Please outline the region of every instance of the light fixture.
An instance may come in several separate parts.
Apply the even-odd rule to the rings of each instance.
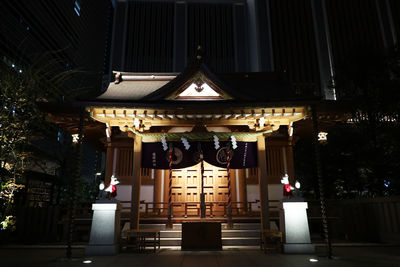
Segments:
[[[263,128],[265,125],[265,118],[263,117],[262,116],[259,120],[259,124],[260,128]]]
[[[318,262],[319,260],[314,258],[310,258],[309,261],[312,262]]]
[[[79,139],[79,135],[77,134],[73,134],[71,135],[72,137],[72,142],[74,143],[78,143]]]
[[[289,125],[289,131],[288,132],[290,137],[293,136],[293,122],[290,122]]]
[[[85,264],[89,264],[93,262],[90,260],[84,260],[83,263]]]
[[[138,118],[134,118],[134,124],[135,128],[139,128],[140,126],[140,120]]]
[[[319,132],[318,135],[318,140],[319,142],[323,142],[327,141],[327,137],[328,133],[326,132]]]

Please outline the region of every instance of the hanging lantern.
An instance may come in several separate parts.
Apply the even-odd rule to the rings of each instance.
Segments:
[[[321,143],[327,142],[327,137],[328,133],[326,132],[319,132],[318,135],[318,141]]]

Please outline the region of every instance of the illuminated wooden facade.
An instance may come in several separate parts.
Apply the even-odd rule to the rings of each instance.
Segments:
[[[169,170],[153,168],[142,168],[142,148],[144,144],[158,142],[161,148],[161,137],[166,136],[168,142],[180,142],[180,138],[184,136],[193,145],[197,142],[212,142],[213,135],[217,135],[221,141],[227,141],[233,134],[238,142],[257,142],[257,167],[231,169],[231,190],[233,215],[239,215],[251,211],[260,211],[263,229],[269,228],[268,194],[272,200],[281,198],[282,187],[280,183],[281,176],[287,172],[292,179],[294,175],[292,144],[293,123],[306,117],[306,107],[288,95],[289,86],[277,76],[266,73],[245,73],[226,76],[213,74],[199,58],[182,73],[164,73],[152,74],[115,72],[115,82],[111,83],[107,91],[95,99],[87,100],[85,105],[92,119],[104,124],[105,129],[107,153],[106,168],[106,180],[114,174],[120,179],[120,198],[131,203],[131,228],[138,228],[140,212],[151,210],[154,216],[165,216],[169,192]],[[172,170],[172,198],[174,217],[194,218],[198,217],[201,185],[201,174],[200,164]],[[223,217],[226,213],[227,189],[227,169],[205,163],[204,172],[204,188],[207,218]],[[286,101],[282,101],[281,95],[286,96]]]

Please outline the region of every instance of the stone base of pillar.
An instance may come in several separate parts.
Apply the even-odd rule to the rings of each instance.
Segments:
[[[114,255],[119,252],[120,228],[120,214],[121,206],[118,200],[113,199],[111,200],[100,200],[95,202],[97,203],[92,204],[93,216],[89,245],[85,248],[85,254],[89,256],[104,255]]]
[[[295,198],[282,199],[282,207],[283,213],[281,219],[282,224],[281,228],[284,235],[284,240],[283,249],[284,253],[303,254],[311,254],[315,252],[315,246],[311,243],[307,215],[306,211],[308,207],[308,203],[301,198]]]

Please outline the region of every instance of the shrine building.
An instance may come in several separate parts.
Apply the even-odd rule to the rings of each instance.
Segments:
[[[114,175],[120,180],[117,198],[122,202],[123,210],[130,218],[132,229],[137,229],[141,219],[152,218],[164,222],[168,218],[174,222],[203,220],[226,221],[229,216],[234,222],[246,218],[260,218],[262,229],[270,229],[270,204],[282,198],[281,179],[286,173],[293,184],[294,171],[292,143],[293,124],[307,116],[307,109],[303,101],[299,99],[282,73],[270,72],[216,74],[209,69],[199,54],[181,73],[135,73],[114,71],[115,79],[104,93],[97,97],[81,101],[92,119],[105,125],[104,142],[107,149],[105,183]],[[204,191],[204,215],[201,210],[201,195]]]

